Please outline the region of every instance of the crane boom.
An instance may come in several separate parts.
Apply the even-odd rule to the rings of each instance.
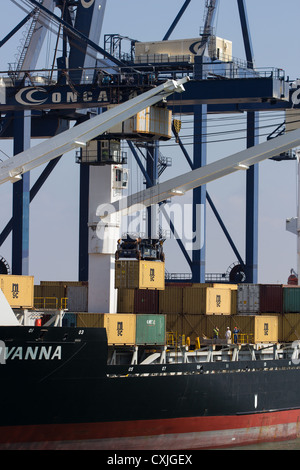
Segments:
[[[288,133],[229,156],[186,173],[168,180],[107,205],[104,204],[98,207],[97,214],[100,217],[105,217],[113,213],[119,213],[122,215],[127,215],[141,209],[142,206],[146,207],[161,202],[174,196],[182,195],[187,191],[208,183],[224,176],[235,172],[239,170],[246,170],[251,166],[264,160],[281,153],[291,148],[294,148],[300,145],[300,128]]]
[[[169,80],[164,83],[121,104],[103,113],[49,139],[29,149],[24,151],[5,161],[0,164],[0,184],[10,181],[14,182],[19,180],[22,174],[35,168],[40,165],[49,161],[73,149],[84,146],[88,142],[117,124],[133,116],[147,107],[155,104],[175,92],[184,92],[183,84],[190,80],[186,77],[179,80]]]

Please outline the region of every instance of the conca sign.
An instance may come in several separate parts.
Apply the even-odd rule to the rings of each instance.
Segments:
[[[43,105],[63,104],[94,103],[104,103],[106,104],[110,102],[110,95],[109,90],[102,89],[78,91],[66,90],[49,91],[46,87],[35,87],[25,87],[20,89],[15,95],[15,102],[24,106],[35,106],[39,107]]]

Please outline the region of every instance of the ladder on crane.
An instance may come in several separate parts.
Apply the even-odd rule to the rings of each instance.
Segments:
[[[49,19],[41,9],[36,6],[32,11],[32,16],[29,25],[24,33],[24,38],[18,48],[20,52],[16,63],[13,64],[9,63],[9,75],[13,81],[22,78],[21,72],[25,70],[31,70],[35,68],[37,57],[37,51],[39,51],[43,43],[49,21]],[[54,9],[54,4],[53,0],[38,0],[38,5],[46,7],[51,11]],[[46,27],[45,28],[41,27],[41,24]]]
[[[33,34],[34,31],[39,17],[39,13],[40,13],[38,9],[36,9],[33,16],[28,29],[24,44],[17,62],[16,68],[13,73],[13,75],[17,77],[22,68],[25,58],[26,55],[30,45]]]

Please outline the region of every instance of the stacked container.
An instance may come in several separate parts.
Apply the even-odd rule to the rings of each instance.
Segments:
[[[198,336],[201,344],[203,340],[212,340],[214,335],[213,331],[216,326],[219,328],[219,339],[225,343],[225,333],[228,326],[233,334],[234,327],[237,327],[239,331],[238,341],[244,343],[273,342],[277,342],[279,338],[279,315],[236,315],[232,316],[210,315],[189,315],[171,314],[167,316],[167,332],[172,332],[174,337],[178,339],[182,336],[189,337],[192,345]]]
[[[163,290],[165,286],[165,263],[160,261],[146,261],[142,260],[140,261],[136,260],[132,261],[124,260],[118,260],[115,264],[115,288],[120,289],[124,288],[145,289],[154,289]]]
[[[87,312],[88,310],[88,286],[86,285],[77,286],[71,285],[72,286],[67,286],[67,307],[70,312]]]
[[[133,313],[154,314],[158,314],[158,290],[129,289],[118,289],[118,302],[117,307],[118,313]]]
[[[42,308],[55,309],[68,308],[70,312],[86,311],[87,309],[88,283],[84,281],[41,281],[39,285],[34,285],[34,307],[38,309],[44,309]],[[71,307],[70,309],[68,301],[70,297]]]
[[[237,313],[239,314],[248,315],[268,313],[283,313],[283,286],[275,284],[245,284],[247,283],[238,285],[237,296]]]
[[[237,292],[237,310],[238,314],[250,314],[248,315],[258,314],[260,311],[260,298],[259,285],[255,284],[245,284],[247,283],[238,285]]]
[[[231,315],[231,289],[227,288],[209,287],[200,284],[192,286],[192,288],[183,288],[183,314],[200,314],[213,315],[211,314],[227,315]]]
[[[300,287],[298,286],[284,286],[283,291],[283,311],[286,313],[300,313]]]
[[[136,316],[136,345],[166,345],[166,320],[165,315],[152,315],[140,314]]]
[[[22,308],[33,308],[34,302],[34,276],[12,275],[0,275],[0,287],[4,294],[10,306],[17,309]]]
[[[283,286],[278,284],[260,284],[260,313],[283,313]]]
[[[165,290],[159,292],[159,313],[164,314],[178,314],[183,313],[183,290],[189,288],[178,284],[176,285],[166,285]]]
[[[214,314],[229,315],[236,313],[236,299],[237,285],[207,284],[176,284],[166,285],[164,290],[123,289],[119,289],[118,296],[118,313],[149,313],[172,314],[176,313],[187,314],[205,314],[210,315]]]
[[[123,346],[147,345],[151,346],[160,345],[165,345],[166,341],[166,319],[164,315],[128,314],[97,314],[81,313],[77,315],[77,328],[94,328],[105,327],[107,333],[108,345]]]

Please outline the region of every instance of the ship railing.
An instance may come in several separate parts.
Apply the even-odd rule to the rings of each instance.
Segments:
[[[185,346],[186,342],[185,335],[178,335],[178,333],[176,332],[170,331],[172,332],[167,332],[166,335],[167,345],[173,347],[177,348],[178,347]]]
[[[242,344],[252,344],[254,341],[254,337],[252,333],[241,333],[237,334],[237,343]],[[235,336],[234,334],[233,336]]]
[[[59,300],[57,297],[34,297],[34,307],[40,309],[53,309],[55,310],[59,309],[63,310],[67,309],[67,302],[68,298],[66,297]]]

